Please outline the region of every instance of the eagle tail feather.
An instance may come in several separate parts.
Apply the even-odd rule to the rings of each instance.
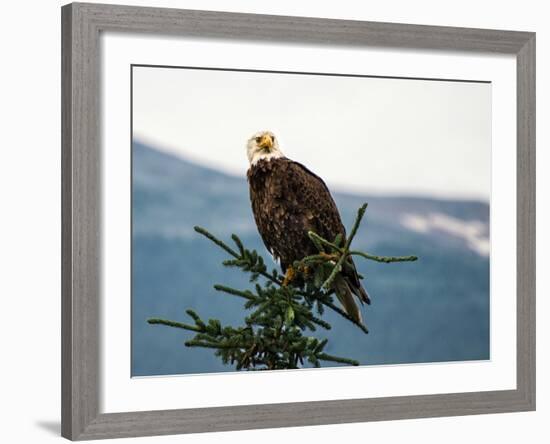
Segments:
[[[349,281],[341,276],[342,275],[337,275],[334,281],[334,287],[336,295],[341,304],[348,315],[358,322],[362,322],[361,313],[358,306],[355,301],[354,296],[354,292],[351,287]]]
[[[351,289],[353,293],[357,295],[360,300],[362,304],[365,303],[368,305],[372,304],[371,303],[370,298],[368,294],[361,284],[359,282],[359,286],[355,286],[351,285]]]

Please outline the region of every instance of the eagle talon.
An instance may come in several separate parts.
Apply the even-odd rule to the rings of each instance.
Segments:
[[[289,283],[295,278],[296,272],[292,266],[289,266],[286,271],[284,279],[282,285],[284,286],[288,286]]]
[[[305,276],[309,275],[310,271],[310,267],[302,263],[298,263],[296,267],[295,271],[297,274],[301,274]]]

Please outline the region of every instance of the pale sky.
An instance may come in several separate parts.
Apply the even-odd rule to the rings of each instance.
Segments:
[[[483,83],[345,77],[147,67],[133,67],[133,134],[135,138],[187,159],[237,175],[244,176],[248,167],[245,145],[248,138],[258,130],[270,130],[274,132],[285,155],[304,164],[321,177],[334,189],[375,193],[435,196],[449,198],[472,198],[488,200],[490,195],[491,135],[491,84]]]

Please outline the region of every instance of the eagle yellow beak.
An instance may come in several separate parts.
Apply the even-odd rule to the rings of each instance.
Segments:
[[[271,150],[273,146],[273,138],[268,134],[264,134],[261,138],[260,142],[259,142],[258,146],[263,149]]]

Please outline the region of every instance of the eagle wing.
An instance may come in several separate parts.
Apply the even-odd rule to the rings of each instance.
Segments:
[[[301,225],[305,231],[313,231],[322,237],[332,242],[339,233],[345,238],[346,233],[337,207],[332,197],[328,188],[323,180],[303,165],[297,162],[288,160],[288,166],[290,173],[288,176],[288,187],[292,188],[292,192],[287,193],[286,197],[292,200],[291,206],[296,209],[297,217],[301,219]]]

